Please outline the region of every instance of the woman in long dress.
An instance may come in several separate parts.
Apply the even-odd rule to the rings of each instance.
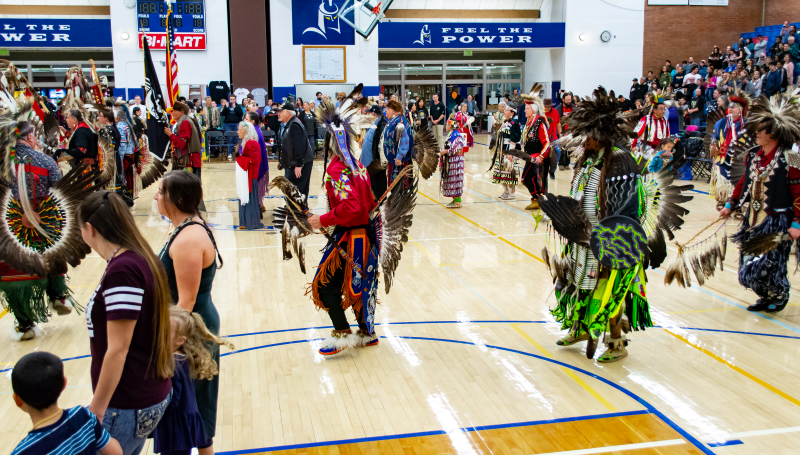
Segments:
[[[199,208],[203,195],[200,179],[190,172],[172,171],[164,175],[160,182],[155,197],[160,214],[170,219],[175,228],[171,236],[160,253],[160,258],[165,268],[172,300],[180,307],[200,315],[210,332],[219,336],[220,326],[220,318],[211,298],[211,290],[217,267],[217,250],[214,236],[200,215]],[[202,415],[204,432],[207,439],[205,447],[198,447],[201,455],[213,454],[213,439],[215,435],[219,384],[219,375],[215,375],[211,380],[194,380],[195,395],[199,411]],[[213,358],[218,365],[220,358],[218,345],[212,343],[208,346]],[[224,264],[220,256],[220,267]]]
[[[461,197],[463,190],[464,166],[464,160],[463,151],[466,147],[466,139],[463,133],[459,131],[457,122],[452,119],[447,123],[447,130],[449,135],[445,145],[445,150],[439,152],[442,156],[440,160],[441,178],[441,191],[443,196],[453,198],[452,202],[446,205],[447,208],[461,208]]]
[[[256,131],[253,125],[243,120],[239,125],[238,133],[240,140],[241,149],[236,160],[237,171],[237,193],[239,197],[239,229],[245,229],[250,230],[262,228],[261,216],[259,200],[258,178],[261,161],[261,152]],[[245,178],[247,183],[242,182]]]

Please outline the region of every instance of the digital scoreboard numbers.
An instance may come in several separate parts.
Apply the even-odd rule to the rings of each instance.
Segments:
[[[175,47],[179,50],[206,50],[205,3],[201,0],[174,0],[172,18],[175,34]],[[166,2],[157,0],[137,0],[137,14],[139,38],[139,48],[142,49],[142,37],[146,35],[148,40],[148,44],[151,49],[165,49],[167,37],[167,7]]]

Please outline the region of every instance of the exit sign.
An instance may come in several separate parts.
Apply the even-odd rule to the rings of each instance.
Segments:
[[[470,50],[464,50],[464,56],[472,56],[472,52],[474,51]]]

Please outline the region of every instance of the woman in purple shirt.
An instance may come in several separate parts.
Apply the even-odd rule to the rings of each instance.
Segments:
[[[262,213],[266,210],[263,204],[263,199],[267,192],[269,180],[268,169],[268,158],[266,144],[260,127],[261,123],[261,117],[255,112],[249,112],[246,117],[246,121],[254,125],[258,137],[258,141],[261,152],[261,160],[258,177],[258,181],[257,185],[260,210]]]

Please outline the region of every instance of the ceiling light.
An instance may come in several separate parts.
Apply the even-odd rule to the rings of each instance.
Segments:
[[[580,34],[579,36],[579,40],[584,41],[586,39],[586,35],[584,34]]]
[[[120,38],[123,40],[128,40],[129,38],[129,34],[126,32],[124,32],[120,34]]]

